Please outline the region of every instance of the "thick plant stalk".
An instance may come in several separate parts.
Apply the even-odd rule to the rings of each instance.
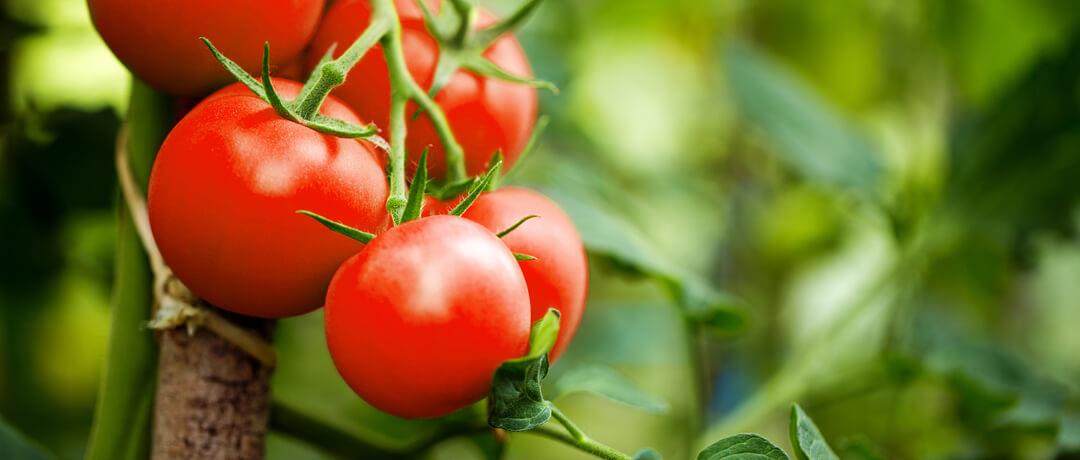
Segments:
[[[192,335],[183,328],[175,328],[161,333],[157,391],[155,406],[152,459],[194,458],[219,459],[263,459],[269,418],[271,369],[246,352],[207,329],[199,329]],[[269,337],[272,321],[247,318],[245,324],[234,318],[237,325]]]

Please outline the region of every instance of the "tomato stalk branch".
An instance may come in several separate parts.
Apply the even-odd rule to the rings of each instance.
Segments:
[[[380,38],[390,78],[391,91],[390,131],[392,135],[390,146],[390,195],[387,202],[387,208],[396,223],[400,223],[407,200],[407,193],[405,181],[405,153],[407,130],[406,124],[407,116],[406,104],[411,100],[417,103],[421,109],[427,113],[443,145],[447,168],[447,183],[461,182],[466,176],[463,151],[456,139],[445,115],[441,109],[422,87],[415,80],[407,68],[402,41],[402,32],[396,9],[392,0],[373,0],[374,11],[372,21],[389,21],[391,28]]]
[[[571,420],[559,409],[553,403],[548,403],[551,410],[552,417],[566,429],[566,433],[543,425],[525,433],[533,433],[550,438],[576,448],[599,458],[614,460],[631,460],[631,456],[592,439],[588,436]]]

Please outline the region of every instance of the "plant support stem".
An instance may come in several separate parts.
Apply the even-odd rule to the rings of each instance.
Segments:
[[[549,402],[553,418],[566,429],[567,433],[551,428],[546,425],[538,427],[529,432],[544,436],[561,442],[600,458],[612,460],[631,460],[631,456],[617,450],[611,447],[596,441],[587,436],[584,432],[557,407]]]

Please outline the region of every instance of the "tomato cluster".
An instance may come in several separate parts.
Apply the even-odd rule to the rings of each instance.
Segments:
[[[247,82],[221,87],[228,74],[196,38],[206,36],[247,72],[258,69],[262,41],[269,40],[277,52],[269,55],[269,63],[284,66],[301,58],[310,72],[334,43],[340,52],[365,29],[373,11],[367,0],[338,0],[324,12],[324,1],[161,1],[148,14],[138,1],[89,0],[92,18],[108,44],[135,75],[157,89],[176,96],[198,96],[219,88],[193,107],[173,128],[158,151],[149,182],[148,210],[154,238],[166,263],[188,288],[215,306],[240,314],[268,318],[295,316],[325,306],[326,340],[339,373],[362,398],[379,409],[402,417],[433,417],[447,414],[484,398],[497,366],[526,352],[531,324],[553,307],[561,312],[560,335],[550,358],[555,359],[571,341],[584,310],[588,277],[585,250],[571,220],[555,203],[535,191],[514,187],[483,191],[463,213],[452,211],[463,197],[442,201],[428,196],[422,216],[397,225],[388,209],[387,153],[368,140],[347,138],[317,130],[287,116]],[[482,174],[499,153],[507,170],[525,148],[536,120],[537,97],[535,88],[460,69],[434,94],[465,154],[465,169],[472,175]],[[391,80],[383,50],[376,46],[355,66],[338,92],[322,101],[318,114],[357,126],[369,121],[384,129],[390,123]],[[441,46],[413,1],[398,1],[405,65],[421,88],[431,86]],[[405,150],[415,171],[421,152],[428,148],[430,177],[439,182],[447,168],[442,143],[426,113],[408,119]],[[529,77],[532,69],[514,35],[506,32],[483,51],[483,56],[506,71]],[[297,210],[305,210],[372,237],[363,244],[332,232]],[[297,82],[275,77],[261,84],[285,100],[304,95],[304,86]],[[169,18],[171,24],[146,24],[150,17]],[[493,23],[495,18],[483,14],[477,27]]]

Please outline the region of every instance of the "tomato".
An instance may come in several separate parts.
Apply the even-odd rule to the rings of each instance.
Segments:
[[[569,216],[555,203],[540,193],[520,187],[505,187],[494,191],[481,194],[463,216],[482,225],[494,233],[507,229],[526,216],[533,215],[540,216],[529,220],[501,239],[512,252],[535,256],[537,260],[524,260],[519,262],[529,290],[533,322],[540,320],[549,308],[556,308],[561,313],[559,337],[550,355],[553,361],[559,357],[572,340],[584,312],[588,283],[587,258],[582,240]],[[430,197],[425,203],[425,215],[447,214],[456,202],[439,202]]]
[[[527,144],[537,117],[538,97],[535,89],[525,85],[511,83],[459,70],[435,98],[446,114],[457,139],[464,149],[467,171],[471,176],[486,171],[487,164],[497,150],[502,150],[507,171]],[[371,118],[379,127],[386,129],[389,125],[390,91],[389,75],[381,48],[377,46],[368,52],[349,74],[344,85],[336,89],[334,93],[361,114]],[[308,58],[309,71],[332,44],[337,43],[336,53],[340,54],[359,36],[370,21],[371,9],[368,0],[340,0],[330,8],[314,39]],[[438,44],[428,31],[418,10],[411,0],[397,1],[403,32],[402,40],[408,68],[421,87],[427,88],[431,86],[438,57]],[[428,117],[424,114],[408,123],[407,151],[410,157],[410,169],[414,168],[423,149],[430,145],[428,164],[433,177],[443,177],[446,167],[443,147]],[[512,34],[505,34],[487,50],[485,56],[514,75],[532,76],[532,71],[522,48]],[[489,25],[494,19],[484,13],[478,22],[478,26]],[[415,112],[415,106],[410,104],[409,113]]]
[[[238,83],[212,95],[191,110],[172,130],[160,148],[151,173],[148,194],[149,216],[153,234],[166,263],[192,291],[216,306],[241,314],[263,317],[284,317],[303,313],[322,306],[326,287],[338,265],[361,249],[363,245],[331,232],[312,219],[294,212],[303,208],[368,232],[379,232],[389,223],[385,207],[388,191],[383,165],[372,144],[323,134],[282,118],[267,104]],[[360,120],[344,104],[330,96],[321,109],[324,115],[359,124]],[[294,97],[300,92],[301,84],[275,78],[274,85],[284,97]]]
[[[96,28],[114,54],[137,76],[156,89],[175,95],[203,95],[233,80],[198,38],[208,37],[217,48],[248,71],[257,74],[261,66],[264,42],[271,44],[271,63],[275,65],[287,63],[302,52],[314,33],[324,6],[324,0],[88,0],[89,11]]]
[[[527,350],[530,325],[529,297],[521,271],[507,247],[488,230],[475,223],[455,216],[431,216],[393,227],[370,242],[361,252],[344,263],[335,275],[327,295],[325,314],[326,337],[332,358],[341,376],[360,397],[379,410],[401,417],[424,418],[446,415],[484,398],[489,391],[494,372],[503,361],[522,356]]]

